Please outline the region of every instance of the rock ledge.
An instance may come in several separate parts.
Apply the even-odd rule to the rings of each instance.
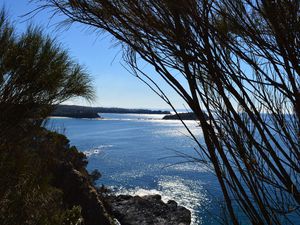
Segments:
[[[163,202],[160,195],[149,195],[141,197],[140,196],[121,195],[117,196],[108,196],[107,200],[113,214],[118,220],[122,225],[189,225],[191,222],[191,212],[184,207],[178,206],[176,202],[172,200],[170,200],[166,203]]]

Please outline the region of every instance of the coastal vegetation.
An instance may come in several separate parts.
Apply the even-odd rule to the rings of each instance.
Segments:
[[[67,138],[60,134],[46,130],[43,126],[43,122],[50,114],[53,109],[53,105],[74,97],[82,97],[91,101],[93,97],[93,90],[89,76],[85,71],[83,67],[72,60],[69,55],[54,39],[44,35],[41,29],[31,26],[23,34],[17,34],[14,28],[3,9],[0,13],[0,138],[0,225],[35,225],[40,224],[47,225],[112,224],[112,219],[107,213],[99,198],[93,185],[95,178],[99,177],[99,173],[94,172],[90,175],[86,170],[87,160],[85,155],[77,151],[76,147],[71,147]]]
[[[223,195],[225,209],[222,219],[224,224],[298,224],[300,215],[300,32],[300,3],[296,0],[238,0],[187,0],[181,1],[113,0],[33,0],[42,4],[37,10],[51,9],[55,16],[59,14],[66,18],[61,24],[81,23],[97,31],[109,33],[123,49],[123,58],[132,73],[163,99],[177,114],[164,119],[180,118],[197,146],[194,156],[182,155],[190,162],[198,163],[213,171]],[[59,224],[114,225],[111,213],[123,218],[133,220],[143,211],[158,217],[160,221],[190,222],[190,212],[171,201],[163,203],[160,196],[143,197],[121,196],[104,197],[94,186],[95,180],[102,175],[97,171],[87,173],[87,157],[69,144],[67,137],[44,128],[49,116],[68,116],[82,118],[95,118],[98,112],[150,113],[146,110],[109,109],[57,105],[74,97],[82,97],[88,101],[93,101],[94,93],[90,77],[85,68],[74,61],[55,39],[44,34],[42,29],[32,26],[19,35],[3,10],[0,15],[0,223],[4,225],[35,224]],[[192,112],[182,115],[177,112],[170,98],[149,71],[145,69],[145,64],[153,69],[185,102]],[[203,135],[203,142],[198,139],[184,122],[184,117],[196,120]],[[176,218],[169,210],[178,211],[180,215]],[[137,204],[131,208],[125,202]],[[136,216],[128,215],[128,209]],[[158,218],[152,218],[150,224]]]
[[[170,113],[165,111],[159,111],[135,109],[103,108],[59,105],[58,104],[74,97],[81,97],[89,101],[93,100],[94,93],[90,77],[83,67],[72,60],[67,52],[53,38],[46,36],[40,28],[30,27],[22,34],[17,34],[6,13],[3,9],[0,13],[0,74],[0,216],[0,225],[117,225],[115,218],[125,221],[124,224],[173,224],[180,223],[188,225],[191,221],[191,212],[173,201],[164,203],[158,195],[145,197],[131,196],[124,196],[128,201],[119,202],[123,196],[106,195],[109,191],[104,187],[96,187],[97,180],[102,176],[98,170],[87,171],[88,161],[86,155],[70,144],[69,140],[63,135],[46,129],[49,116],[55,115],[82,118],[94,118],[98,112],[129,113]]]
[[[225,223],[238,225],[246,217],[249,224],[294,224],[292,217],[300,217],[300,147],[299,143],[300,115],[300,62],[300,35],[299,26],[300,4],[298,0],[242,0],[238,1],[222,0],[147,1],[141,0],[40,0],[41,4],[40,10],[52,8],[55,13],[68,17],[63,24],[81,23],[94,29],[111,34],[123,48],[123,56],[133,74],[144,82],[168,104],[176,111],[169,97],[144,69],[144,63],[152,65],[157,74],[181,97],[195,114],[204,137],[204,144],[199,142],[195,136],[190,132],[198,146],[196,150],[198,157],[190,158],[197,163],[203,163],[214,171],[222,191],[226,208]]]

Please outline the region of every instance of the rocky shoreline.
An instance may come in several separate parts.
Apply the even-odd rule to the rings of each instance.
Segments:
[[[191,221],[191,212],[182,206],[178,206],[176,202],[171,200],[166,203],[163,202],[160,195],[137,196],[123,195],[116,196],[108,189],[104,187],[96,187],[94,182],[101,177],[100,172],[96,170],[89,173],[86,168],[88,162],[86,156],[75,148],[69,145],[69,141],[65,136],[43,129],[36,135],[35,144],[36,153],[39,157],[40,162],[43,162],[45,173],[51,177],[49,184],[50,188],[56,190],[55,194],[59,197],[60,207],[68,212],[72,212],[74,217],[80,225],[116,225],[115,218],[119,221],[121,225],[188,225]],[[77,211],[72,211],[75,207]]]
[[[106,200],[111,212],[112,216],[116,218],[120,223],[122,225],[189,225],[191,222],[191,212],[184,207],[180,206],[174,201],[170,200],[166,203],[163,202],[160,195],[133,196],[129,195],[111,195],[106,197]]]
[[[87,175],[87,171],[82,168],[75,168],[71,163],[59,163],[56,167],[54,174],[55,176],[55,181],[54,185],[62,190],[64,194],[64,202],[71,206],[78,205],[81,207],[81,211],[85,225],[170,225],[190,225],[191,221],[191,211],[182,206],[179,206],[175,201],[170,200],[166,203],[162,201],[162,197],[158,195],[133,196],[129,195],[115,195],[104,187],[100,188],[96,188],[89,178],[92,175]]]

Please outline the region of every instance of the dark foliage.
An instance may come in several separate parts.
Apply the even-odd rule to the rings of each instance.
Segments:
[[[91,172],[90,172],[89,176],[91,183],[95,185],[97,180],[99,180],[101,177],[102,176],[100,172],[96,169],[94,170]]]
[[[16,134],[16,140],[22,129],[25,133],[30,131],[32,126],[39,126],[43,119],[51,113],[53,104],[57,104],[73,97],[80,96],[88,100],[92,100],[93,96],[93,90],[91,86],[91,79],[85,71],[83,67],[73,61],[65,50],[63,50],[55,40],[42,34],[42,30],[38,28],[30,27],[23,34],[19,35],[15,33],[14,28],[7,19],[4,11],[0,11],[0,43],[1,47],[0,54],[0,124],[1,126],[0,135],[2,142],[8,135],[11,139]],[[9,136],[8,133],[14,134]]]
[[[237,0],[180,0],[176,1],[166,0],[158,1],[136,0],[40,0],[45,4],[39,9],[50,8],[67,16],[65,23],[79,22],[113,35],[124,50],[124,58],[135,76],[143,81],[165,101],[172,106],[171,100],[151,77],[143,70],[145,63],[151,64],[160,77],[177,92],[195,114],[201,126],[205,144],[200,143],[190,132],[199,147],[196,151],[199,157],[188,159],[204,163],[214,171],[222,190],[230,224],[239,224],[241,212],[253,224],[275,224],[294,223],[290,219],[300,216],[300,121],[300,78],[300,32],[299,28],[300,4],[298,0]],[[209,117],[208,121],[205,116],[205,112]]]
[[[66,137],[60,134],[48,131],[41,126],[45,118],[50,115],[53,105],[73,97],[83,97],[90,101],[93,95],[89,77],[82,67],[71,60],[68,54],[51,38],[43,35],[40,29],[31,27],[21,35],[16,35],[13,27],[7,19],[5,13],[1,10],[0,15],[0,145],[0,225],[88,225],[111,224],[110,220],[96,194],[92,194],[94,189],[91,185],[90,176],[86,169],[87,161],[85,155],[77,151],[76,147],[71,147]],[[77,186],[72,187],[72,182],[76,182]]]
[[[41,224],[51,225],[62,224],[68,225],[75,224],[81,224],[82,219],[80,206],[72,205],[67,205],[63,200],[64,195],[63,190],[58,188],[53,184],[55,180],[55,169],[63,161],[71,163],[79,169],[85,172],[85,167],[80,167],[87,164],[83,156],[74,149],[70,150],[67,139],[61,135],[42,130],[36,131],[33,136],[24,137],[21,142],[8,143],[0,146],[0,200],[0,225],[17,225],[22,224],[26,225]]]

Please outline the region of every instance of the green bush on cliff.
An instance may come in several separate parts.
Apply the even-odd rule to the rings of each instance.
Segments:
[[[14,28],[8,20],[4,11],[0,11],[0,16],[0,112],[1,129],[0,136],[3,141],[5,137],[20,139],[21,131],[27,132],[31,131],[31,126],[36,125],[40,125],[44,118],[50,115],[53,105],[60,103],[74,97],[83,97],[88,100],[92,100],[94,95],[91,80],[84,68],[72,60],[67,52],[53,39],[48,36],[44,35],[41,29],[30,26],[24,33],[20,35],[16,33]],[[8,133],[13,134],[8,137]]]
[[[82,219],[80,211],[80,207],[67,205],[63,199],[63,194],[62,190],[56,187],[55,183],[60,182],[55,175],[58,166],[63,163],[70,163],[84,172],[84,167],[78,167],[86,164],[85,158],[74,148],[69,148],[67,139],[62,135],[47,131],[41,128],[39,132],[36,132],[34,136],[29,136],[23,139],[22,143],[8,144],[1,146],[0,159],[0,169],[1,173],[0,178],[0,220],[2,225],[27,224],[39,224],[52,225],[61,224],[70,225],[81,224]]]
[[[89,176],[86,170],[87,161],[84,153],[79,153],[75,147],[70,147],[69,142],[64,136],[44,129],[42,123],[46,117],[50,115],[53,104],[57,104],[70,98],[79,96],[91,100],[93,96],[93,91],[90,78],[83,68],[72,60],[56,41],[47,36],[43,35],[41,29],[30,27],[22,35],[17,35],[14,28],[9,21],[3,9],[0,13],[0,137],[0,225],[75,225],[84,224],[81,206],[67,202],[62,188],[58,185],[61,181],[58,172],[61,167],[68,166],[78,171],[84,176],[88,178]]]

